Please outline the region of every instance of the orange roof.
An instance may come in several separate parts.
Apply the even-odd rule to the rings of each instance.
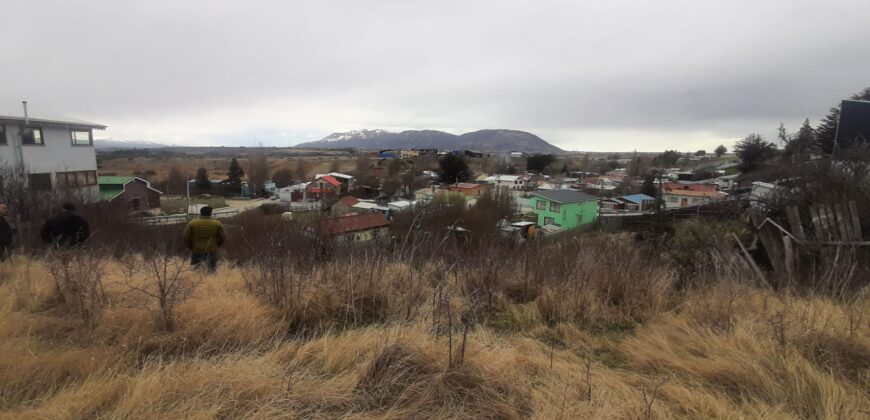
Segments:
[[[726,196],[726,194],[719,191],[714,186],[699,184],[687,184],[669,183],[662,186],[662,193],[671,195],[693,197],[702,197],[721,198]]]
[[[320,179],[324,180],[328,183],[334,186],[338,186],[342,183],[339,181],[334,177],[330,175],[326,175],[320,178]]]
[[[671,190],[690,191],[718,192],[717,187],[713,185],[699,184],[690,184],[670,183],[666,183],[662,188],[666,192]]]
[[[372,229],[388,226],[390,223],[382,213],[366,213],[362,214],[348,215],[336,218],[328,219],[324,221],[324,232],[331,234],[341,234]]]

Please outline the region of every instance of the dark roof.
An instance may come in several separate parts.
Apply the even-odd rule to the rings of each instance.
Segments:
[[[554,202],[563,203],[584,202],[582,201],[598,200],[597,197],[582,192],[571,190],[541,190],[533,192],[533,194]]]

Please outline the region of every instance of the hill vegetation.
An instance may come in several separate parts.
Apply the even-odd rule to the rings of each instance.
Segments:
[[[810,418],[858,418],[870,411],[870,327],[867,316],[870,303],[860,287],[836,296],[810,283],[775,290],[758,284],[750,271],[725,261],[699,266],[691,264],[702,250],[715,248],[719,236],[742,229],[740,225],[704,224],[678,229],[676,239],[664,247],[634,241],[625,235],[582,234],[521,246],[492,238],[463,244],[436,228],[442,223],[418,214],[396,224],[396,240],[389,245],[340,244],[315,236],[286,242],[295,226],[240,216],[225,263],[213,277],[189,269],[172,230],[158,231],[143,241],[95,241],[89,248],[32,253],[0,265],[0,415],[6,418],[370,418]]]

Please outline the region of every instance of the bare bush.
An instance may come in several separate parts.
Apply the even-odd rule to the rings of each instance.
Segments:
[[[171,331],[175,328],[174,308],[190,296],[199,283],[201,278],[191,272],[187,259],[176,256],[164,246],[143,254],[140,260],[128,258],[125,271],[131,275],[125,277],[126,286],[131,290],[142,294],[157,302],[162,330]],[[142,279],[137,278],[136,274],[142,275]]]
[[[92,328],[100,316],[106,303],[106,296],[103,284],[104,269],[105,259],[98,250],[78,248],[58,248],[50,250],[46,255],[45,259],[51,275],[54,281],[56,302],[62,307],[68,308],[76,313],[83,323]]]

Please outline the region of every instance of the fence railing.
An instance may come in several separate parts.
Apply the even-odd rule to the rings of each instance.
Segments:
[[[136,222],[147,225],[168,225],[185,223],[197,215],[174,214],[176,215],[172,215],[158,216],[137,218],[131,219]],[[236,208],[229,208],[227,209],[218,209],[214,210],[212,216],[216,218],[230,218],[238,215],[242,212]]]

